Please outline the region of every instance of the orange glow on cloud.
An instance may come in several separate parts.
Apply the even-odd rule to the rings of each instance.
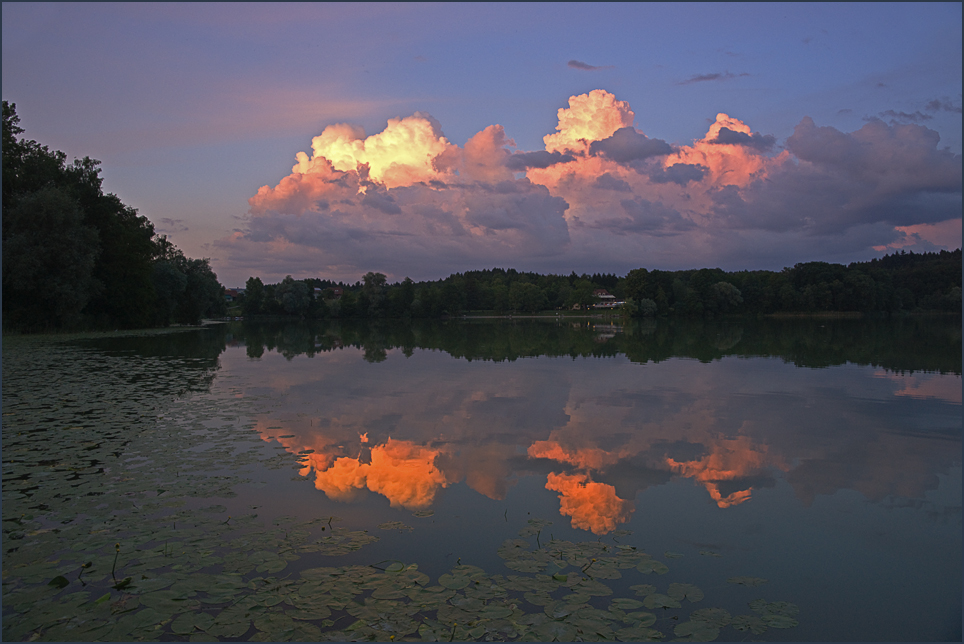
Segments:
[[[894,395],[920,399],[934,398],[958,405],[962,404],[962,386],[961,378],[948,375],[916,374],[905,375],[881,371],[877,371],[874,375],[879,378],[885,378],[898,384],[901,388],[895,391]]]
[[[725,127],[735,132],[751,135],[752,129],[741,121],[724,113],[719,113],[703,139],[695,142],[692,146],[681,146],[679,153],[665,161],[665,166],[669,167],[677,163],[696,164],[709,168],[709,182],[717,186],[732,185],[743,187],[755,178],[761,178],[765,173],[767,166],[773,164],[774,160],[754,152],[742,145],[710,143],[719,136],[721,129]]]
[[[310,160],[305,152],[297,153],[298,164],[293,168],[293,172],[304,174],[314,171],[314,160],[321,158],[327,159],[336,170],[353,171],[364,165],[368,166],[369,177],[384,184],[389,188],[435,179],[437,174],[432,161],[453,146],[441,133],[437,122],[428,115],[417,112],[410,117],[389,119],[386,128],[382,132],[364,138],[364,129],[346,124],[338,124],[326,127],[322,134],[312,139],[313,156]]]
[[[766,464],[766,446],[754,446],[748,437],[741,436],[735,439],[722,439],[714,442],[712,452],[698,460],[678,462],[671,458],[665,460],[673,470],[685,477],[694,479],[702,483],[720,508],[725,508],[740,504],[750,499],[752,489],[740,490],[724,496],[720,490],[720,483],[746,477],[762,470]]]
[[[616,100],[614,95],[604,90],[597,89],[585,94],[569,97],[569,108],[560,108],[557,113],[558,117],[557,133],[544,136],[545,149],[550,152],[583,151],[588,150],[588,143],[608,138],[619,128],[632,126],[635,116],[628,102]]]
[[[581,448],[564,447],[556,441],[536,441],[528,448],[527,453],[530,458],[547,458],[558,462],[571,464],[584,469],[601,469],[605,466],[615,463],[619,460],[619,455],[597,448],[579,447]]]
[[[356,490],[366,489],[389,498],[392,507],[401,507],[412,510],[425,508],[431,505],[439,488],[448,485],[445,477],[434,462],[441,451],[407,441],[390,439],[383,445],[376,445],[371,448],[371,463],[363,463],[360,458],[339,457],[329,469],[316,470],[315,487],[336,501],[352,499]]]
[[[572,527],[589,530],[598,535],[606,534],[616,529],[619,524],[626,523],[630,518],[635,508],[632,501],[624,500],[617,497],[613,486],[592,481],[587,474],[572,475],[549,473],[545,489],[560,492],[560,513],[572,517]]]

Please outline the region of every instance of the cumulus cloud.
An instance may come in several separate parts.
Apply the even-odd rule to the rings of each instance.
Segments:
[[[715,139],[709,142],[717,144],[740,145],[750,147],[762,151],[768,151],[772,149],[776,142],[775,136],[769,135],[763,135],[759,133],[749,133],[731,130],[727,127],[721,127]]]
[[[249,200],[250,209],[243,229],[216,243],[228,262],[266,276],[291,274],[295,267],[305,267],[306,274],[355,279],[368,270],[378,270],[396,280],[407,275],[422,279],[442,277],[452,272],[496,265],[565,273],[579,267],[601,271],[600,257],[612,262],[604,268],[621,272],[642,264],[679,269],[694,262],[754,269],[747,262],[794,262],[821,258],[820,253],[866,253],[916,242],[911,235],[929,231],[919,244],[957,245],[944,222],[961,221],[962,157],[940,148],[939,133],[919,124],[872,120],[853,133],[819,125],[805,116],[785,141],[755,131],[741,119],[719,112],[701,139],[673,145],[638,130],[631,105],[602,89],[571,97],[558,111],[556,131],[544,136],[544,150],[518,150],[501,125],[489,125],[459,146],[446,138],[439,122],[424,112],[390,119],[383,130],[371,135],[353,124],[332,124],[312,139],[311,152],[299,152],[291,172],[274,185],[263,186]],[[927,110],[947,109],[945,103],[928,104]]]
[[[626,163],[658,156],[664,156],[673,153],[672,147],[664,141],[659,139],[650,139],[640,132],[631,127],[624,127],[615,131],[611,136],[601,140],[593,141],[589,146],[591,154],[601,154],[617,162]]]
[[[550,152],[583,151],[591,142],[605,139],[613,135],[618,129],[633,126],[635,115],[626,101],[620,101],[612,94],[604,90],[594,90],[586,94],[569,97],[569,108],[560,108],[557,113],[559,123],[556,127],[557,133],[544,136],[545,149]]]
[[[511,156],[507,159],[505,164],[510,170],[519,171],[523,171],[530,168],[545,168],[560,163],[565,163],[575,160],[571,154],[563,154],[559,152],[536,151],[528,153],[517,153]]]

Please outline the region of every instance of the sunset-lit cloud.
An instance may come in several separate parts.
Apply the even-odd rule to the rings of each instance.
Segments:
[[[733,115],[718,113],[701,139],[676,145],[644,134],[630,105],[601,88],[573,97],[558,111],[556,131],[544,136],[544,150],[520,151],[501,125],[489,125],[459,146],[447,139],[438,120],[424,113],[390,119],[382,131],[369,135],[358,125],[332,124],[312,139],[311,152],[299,152],[291,172],[274,186],[264,185],[251,199],[246,227],[215,245],[237,261],[266,266],[288,257],[295,265],[318,266],[314,274],[353,279],[368,270],[378,270],[395,279],[414,274],[416,278],[496,265],[565,273],[571,264],[594,255],[628,269],[673,256],[703,257],[702,265],[717,265],[742,249],[744,256],[804,253],[816,249],[936,248],[954,244],[954,231],[961,219],[961,157],[941,148],[939,134],[919,124],[890,124],[874,119],[850,134],[805,118],[783,142]],[[759,248],[747,255],[747,243]]]
[[[592,481],[586,474],[569,475],[565,474],[549,473],[545,487],[550,490],[560,492],[560,513],[571,517],[573,527],[588,530],[598,535],[606,534],[616,529],[618,525],[628,522],[635,509],[634,502],[617,497],[614,486]]]
[[[422,509],[431,506],[439,489],[447,485],[446,478],[434,464],[439,451],[407,441],[389,439],[385,444],[371,446],[369,463],[363,462],[361,457],[339,457],[330,468],[315,471],[315,487],[332,499],[345,501],[355,498],[357,491],[366,489],[386,497],[393,507],[401,507],[411,510]]]
[[[747,502],[751,497],[753,485],[748,485],[743,481],[766,471],[766,467],[777,465],[767,458],[766,446],[754,445],[748,437],[742,436],[735,439],[720,439],[712,442],[710,452],[697,459],[680,462],[670,458],[665,459],[671,469],[685,477],[690,478],[702,483],[712,498],[721,509]],[[728,489],[727,483],[735,485],[736,489]]]

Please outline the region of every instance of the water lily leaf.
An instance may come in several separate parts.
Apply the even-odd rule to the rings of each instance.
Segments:
[[[738,631],[745,631],[750,630],[753,634],[760,635],[766,632],[767,626],[765,622],[759,617],[754,615],[739,615],[732,618],[730,625]]]
[[[623,611],[632,610],[643,606],[643,602],[628,598],[616,598],[611,601],[610,606],[611,606]]]
[[[509,617],[513,614],[513,610],[507,606],[491,605],[487,605],[478,612],[479,617],[483,619],[501,619]]]
[[[524,598],[530,603],[540,606],[547,606],[555,601],[547,592],[524,592]]]
[[[68,586],[70,582],[66,578],[62,576],[57,576],[52,579],[47,585],[60,589]]]
[[[644,605],[649,609],[664,608],[680,608],[681,606],[680,602],[666,595],[654,593],[645,597],[643,601]]]
[[[534,627],[533,632],[538,636],[539,640],[548,642],[555,641],[573,641],[578,633],[575,627],[564,622],[556,621],[548,621]]]
[[[664,557],[669,558],[681,558],[685,556],[681,553],[674,552],[670,551],[666,551],[665,553],[664,551]]]
[[[667,595],[681,602],[685,598],[692,602],[696,602],[701,600],[705,597],[703,591],[694,585],[690,584],[676,583],[671,583],[668,588]]]
[[[690,616],[691,620],[704,622],[711,626],[722,628],[729,624],[731,620],[731,616],[726,610],[719,608],[705,608],[694,611]]]
[[[772,628],[786,629],[797,626],[799,622],[788,615],[772,614],[764,614],[761,618],[766,625]]]
[[[568,580],[568,574],[556,573],[552,575],[552,578],[557,581],[564,582]]]
[[[648,584],[641,584],[637,585],[630,586],[630,590],[634,590],[637,596],[644,596],[652,594],[656,592],[656,586]]]
[[[539,572],[544,570],[547,564],[544,562],[540,562],[530,559],[508,559],[504,565],[509,568],[521,572]]]
[[[756,612],[766,615],[782,615],[792,617],[799,613],[799,607],[792,603],[784,601],[772,602],[766,602],[766,600],[758,599],[749,603],[750,608]]]
[[[685,638],[689,641],[704,641],[702,642],[712,641],[719,637],[719,628],[710,625],[701,621],[688,621],[678,624],[674,629],[674,633],[681,638]]]
[[[634,611],[636,612],[627,613],[624,619],[626,621],[634,622],[636,626],[647,627],[651,626],[655,623],[657,618],[655,614],[643,611]]]
[[[722,555],[718,553],[711,551],[706,550],[702,550],[698,552],[700,553],[699,554],[704,556],[717,557],[717,558],[722,557]]]
[[[190,613],[183,613],[176,618],[171,624],[171,628],[174,633],[182,635],[191,633],[195,630],[194,615]]]
[[[623,642],[646,641],[660,641],[664,635],[659,631],[654,629],[641,626],[633,626],[616,630],[615,635],[616,639]]]
[[[447,573],[439,576],[439,583],[442,587],[454,590],[458,590],[464,588],[469,585],[470,581],[469,577],[462,575],[452,575]]]
[[[728,578],[728,583],[736,584],[751,587],[755,587],[767,583],[768,580],[763,578],[742,576]]]
[[[390,521],[378,525],[378,528],[385,530],[393,530],[406,531],[410,532],[415,529],[401,522],[397,521]]]
[[[411,515],[418,518],[427,518],[432,516],[435,514],[435,510],[427,509],[425,510],[417,510]]]
[[[636,568],[640,573],[647,574],[655,572],[655,573],[660,575],[665,574],[669,571],[668,567],[664,564],[656,560],[649,559],[639,562]]]

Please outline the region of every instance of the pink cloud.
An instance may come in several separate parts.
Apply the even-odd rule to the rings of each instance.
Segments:
[[[915,235],[928,243],[954,245],[953,231],[961,228],[961,157],[939,148],[939,135],[920,125],[889,125],[877,120],[850,134],[803,119],[783,145],[738,118],[719,112],[703,138],[681,146],[648,137],[634,126],[635,115],[627,102],[602,89],[572,97],[559,111],[556,132],[544,136],[544,150],[518,151],[500,124],[487,126],[460,147],[445,137],[440,123],[423,112],[391,119],[382,131],[368,136],[358,125],[332,124],[312,139],[311,153],[299,152],[291,173],[273,186],[263,186],[251,199],[245,228],[215,244],[229,265],[265,266],[266,273],[287,274],[286,262],[307,265],[306,274],[355,279],[368,270],[378,270],[397,280],[408,274],[418,279],[443,277],[454,271],[501,265],[548,272],[567,272],[576,268],[624,271],[641,265],[676,269],[698,264],[751,269],[763,262],[794,262],[826,258],[828,253],[868,256],[881,248],[895,248]]]

